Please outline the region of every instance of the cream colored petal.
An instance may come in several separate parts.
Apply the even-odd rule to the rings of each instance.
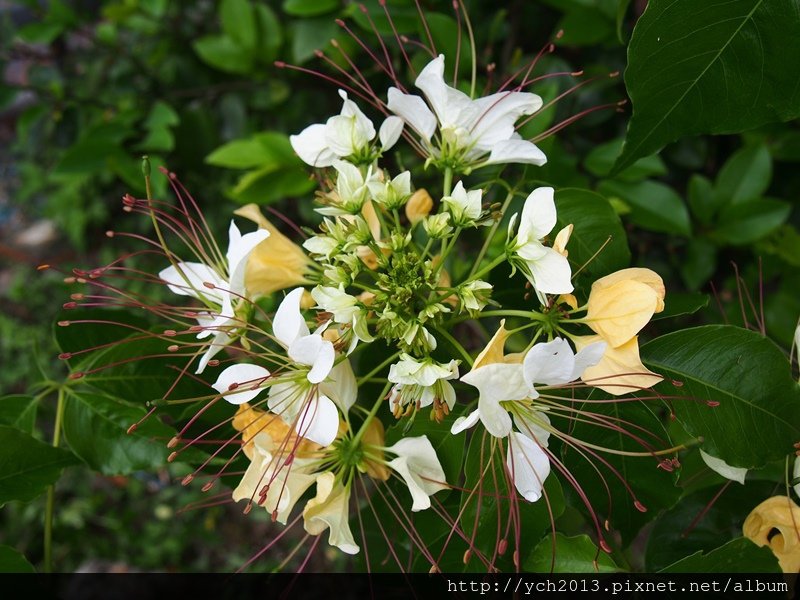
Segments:
[[[594,282],[592,289],[602,289],[613,285],[621,281],[630,280],[637,281],[651,287],[659,299],[655,312],[660,312],[664,309],[665,287],[662,278],[655,272],[649,269],[643,268],[627,268],[612,273]]]
[[[616,348],[608,347],[599,363],[586,369],[581,378],[584,383],[601,389],[614,395],[620,395],[649,388],[660,382],[663,378],[644,367],[639,356],[638,337],[634,337],[626,343]],[[581,350],[590,344],[603,341],[601,336],[577,336],[573,338],[577,349]]]
[[[475,359],[472,369],[473,371],[483,366],[504,361],[504,346],[509,334],[504,326],[505,320],[502,320],[498,329],[487,345]]]
[[[355,554],[359,552],[360,548],[355,542],[350,529],[348,518],[350,493],[340,482],[336,481],[334,474],[330,472],[325,472],[317,477],[317,492],[316,497],[308,501],[303,512],[305,530],[312,535],[319,535],[329,528],[329,543],[348,554]]]
[[[793,574],[800,572],[800,507],[789,498],[785,496],[773,496],[755,507],[745,520],[743,526],[743,535],[759,546],[769,546],[772,551],[778,559],[779,564],[784,573]]]
[[[621,280],[608,286],[592,287],[588,302],[586,318],[588,326],[601,336],[612,347],[617,347],[626,343],[633,337],[650,321],[660,302],[658,295],[649,285],[633,280]]]
[[[415,191],[411,196],[405,206],[405,212],[406,216],[412,225],[420,221],[429,215],[433,207],[433,201],[426,189],[422,188]]]

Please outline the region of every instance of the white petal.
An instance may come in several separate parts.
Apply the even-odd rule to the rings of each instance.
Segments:
[[[479,421],[480,417],[479,410],[476,410],[465,417],[463,416],[456,419],[450,430],[451,434],[457,434],[474,426]]]
[[[707,453],[701,449],[700,454],[703,460],[709,468],[726,478],[738,482],[743,485],[745,484],[745,480],[747,469],[745,468],[734,467],[728,464],[724,461]]]
[[[288,347],[288,356],[297,363],[312,367],[307,376],[309,382],[318,383],[324,380],[330,372],[333,366],[335,358],[335,351],[332,343],[317,333],[299,338]]]
[[[237,405],[248,402],[258,396],[266,388],[260,387],[270,375],[269,370],[256,365],[241,363],[227,367],[221,372],[212,386],[218,393],[223,394],[224,399],[232,404]],[[233,391],[229,391],[232,386],[237,386]]]
[[[531,239],[541,240],[554,229],[557,219],[557,214],[554,199],[554,189],[550,187],[541,187],[533,190],[526,199],[522,213],[519,230],[519,237],[526,240]]]
[[[550,427],[550,421],[545,412],[533,409],[526,411],[519,411],[514,414],[514,422],[519,432],[537,443],[542,447],[547,447],[550,435],[550,431],[544,427]]]
[[[243,296],[246,292],[244,283],[247,260],[256,246],[269,237],[270,233],[265,229],[259,229],[242,236],[232,220],[229,229],[229,245],[227,253],[228,269],[230,279],[229,288],[231,294]]]
[[[444,80],[444,55],[440,55],[425,66],[415,81],[415,85],[424,92],[425,96],[435,112],[440,124],[444,127],[459,127],[466,128],[471,127],[478,112],[478,108],[467,95],[460,91],[447,85]]]
[[[159,278],[167,282],[169,289],[176,294],[201,299],[205,298],[217,304],[222,304],[223,297],[226,293],[227,283],[214,269],[202,263],[190,262],[181,262],[166,268],[159,273]],[[203,284],[207,282],[221,289],[210,289]]]
[[[441,490],[447,489],[444,472],[434,449],[426,436],[404,438],[385,450],[398,456],[389,462],[388,466],[400,474],[409,489],[413,500],[412,511],[417,511],[429,508],[431,504],[429,496]]]
[[[526,140],[518,139],[510,139],[496,144],[492,147],[490,155],[484,165],[512,163],[523,164],[529,164],[541,166],[547,163],[547,156],[534,144]]]
[[[541,498],[544,482],[550,471],[550,462],[548,456],[537,443],[526,436],[516,432],[512,432],[509,437],[509,446],[507,456],[507,467],[514,481],[515,486],[521,495],[530,502],[534,502]]]
[[[315,124],[306,128],[299,134],[290,136],[290,142],[295,152],[303,161],[312,166],[317,167],[326,167],[331,166],[333,162],[337,157],[327,145],[326,138],[326,124]]]
[[[793,476],[796,479],[800,479],[800,456],[798,456],[795,461],[794,465]],[[800,497],[800,482],[793,487],[796,496]]]
[[[232,339],[225,331],[219,331],[209,343],[208,348],[199,361],[195,374],[202,374],[210,360],[226,346],[231,343]]]
[[[541,258],[527,263],[531,273],[532,283],[537,292],[555,294],[566,294],[572,292],[574,288],[571,282],[571,270],[568,259],[551,248],[544,247],[544,253]]]
[[[300,311],[300,304],[304,290],[301,288],[296,288],[289,293],[280,304],[273,319],[273,332],[278,341],[287,348],[297,339],[309,335],[309,330]]]
[[[556,338],[549,342],[536,344],[526,353],[523,363],[523,375],[528,386],[534,390],[534,383],[549,385],[559,385],[571,381],[575,363],[575,358],[572,349],[567,341],[561,338]]]
[[[357,399],[357,382],[351,365],[349,360],[345,359],[336,364],[330,372],[326,380],[321,383],[319,388],[321,392],[331,398],[342,411],[342,412],[347,413]]]
[[[403,119],[396,116],[388,116],[383,122],[379,130],[379,139],[381,143],[381,151],[387,151],[393,147],[401,136],[404,124]]]
[[[429,141],[436,129],[437,121],[435,116],[428,107],[421,97],[402,93],[398,88],[390,87],[388,91],[388,101],[387,105],[390,110],[401,118],[422,137],[425,141]]]
[[[289,425],[293,425],[294,421],[304,404],[305,399],[311,390],[309,386],[303,385],[299,385],[294,382],[279,382],[270,386],[268,395],[267,406],[270,411],[281,416],[284,422]]]
[[[495,145],[512,138],[515,134],[515,123],[521,116],[533,114],[542,107],[542,99],[534,93],[504,91],[472,101],[477,116],[475,122],[471,128],[470,133],[479,149],[486,151],[493,149]]]
[[[574,381],[582,377],[585,370],[598,364],[602,359],[607,347],[607,342],[600,341],[590,344],[579,351],[575,356],[575,366],[570,381]]]
[[[335,404],[327,396],[321,394],[310,399],[298,414],[295,429],[299,435],[323,446],[328,446],[335,440],[339,426],[339,415]]]

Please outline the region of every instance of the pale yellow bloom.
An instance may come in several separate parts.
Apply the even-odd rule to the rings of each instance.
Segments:
[[[785,496],[775,496],[766,500],[753,509],[746,519],[743,525],[743,535],[759,546],[768,546],[778,559],[779,564],[784,573],[796,574],[800,572],[800,507],[789,498]]]
[[[557,252],[565,257],[568,257],[568,251],[565,249],[572,233],[574,225],[570,224],[560,230],[553,243],[552,248]]]
[[[248,260],[245,275],[245,286],[250,293],[267,295],[282,289],[306,285],[312,283],[307,277],[311,270],[312,261],[301,247],[284,235],[267,220],[255,204],[249,204],[233,212],[258,224],[260,228],[268,230],[270,235],[254,249]]]
[[[325,472],[316,477],[316,497],[308,501],[303,511],[304,525],[306,531],[312,535],[319,535],[329,528],[329,543],[348,554],[355,554],[359,552],[360,548],[355,542],[350,529],[348,521],[350,490],[337,481],[332,472]]]
[[[426,189],[422,188],[415,191],[411,196],[405,206],[405,212],[406,216],[411,223],[413,225],[420,221],[430,214],[433,207],[433,201]]]
[[[267,433],[276,444],[280,444],[289,449],[294,449],[296,455],[304,457],[310,456],[320,449],[319,445],[304,438],[300,438],[299,445],[297,435],[292,427],[288,425],[277,415],[252,406],[247,403],[240,404],[237,411],[232,420],[232,426],[238,431],[242,432],[242,438],[244,453],[249,459],[253,460],[253,440],[260,433]]]
[[[607,346],[602,358],[597,365],[586,368],[581,378],[587,384],[615,395],[620,395],[651,387],[662,380],[661,376],[651,372],[643,364],[639,356],[638,337],[634,336],[627,342],[615,348]],[[599,334],[591,336],[576,336],[572,338],[578,351],[589,345],[604,340]]]

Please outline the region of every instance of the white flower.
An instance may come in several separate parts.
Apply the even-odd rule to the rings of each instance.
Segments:
[[[234,339],[229,334],[231,329],[237,325],[234,308],[241,298],[246,296],[245,283],[245,270],[248,258],[257,245],[269,237],[269,231],[262,229],[243,235],[232,220],[229,227],[229,242],[224,270],[197,262],[179,262],[161,271],[158,276],[168,284],[169,289],[176,294],[193,297],[201,301],[213,310],[200,312],[196,318],[203,328],[197,336],[199,340],[213,335],[208,348],[201,358],[196,373],[202,373],[211,358]],[[204,284],[211,284],[211,289]]]
[[[402,407],[412,404],[422,408],[429,406],[435,402],[447,407],[445,414],[454,406],[456,398],[455,391],[449,381],[458,378],[458,360],[452,360],[447,364],[441,364],[428,359],[418,361],[407,354],[403,353],[400,361],[390,366],[388,381],[395,383],[389,395],[389,401],[394,413],[399,414]]]
[[[319,213],[327,215],[358,215],[362,210],[369,194],[369,185],[377,180],[377,173],[373,173],[371,165],[367,170],[366,176],[362,174],[358,167],[346,161],[334,160],[333,165],[337,172],[335,204],[316,209]]]
[[[543,384],[547,386],[553,386],[562,385],[579,379],[586,369],[599,363],[602,358],[607,346],[606,342],[598,342],[590,344],[575,354],[567,341],[561,338],[556,338],[549,342],[536,344],[527,353],[522,363],[523,377],[528,387],[530,398],[535,399],[540,395],[535,388],[535,384]]]
[[[722,460],[707,453],[701,449],[700,454],[702,459],[708,467],[723,477],[730,480],[736,481],[744,486],[745,480],[747,468],[734,467]]]
[[[328,119],[325,124],[315,124],[308,127],[299,134],[290,136],[290,144],[303,161],[314,167],[327,167],[332,165],[336,159],[352,156],[358,158],[366,158],[371,154],[370,143],[375,137],[375,130],[372,123],[353,101],[349,100],[345,91],[339,89],[339,94],[343,101],[343,105],[341,113]],[[385,120],[380,129],[379,137],[382,151],[388,150],[395,144],[402,132],[403,121],[396,117],[390,117]]]
[[[552,248],[544,246],[542,241],[552,230],[556,224],[557,216],[553,196],[554,190],[550,187],[541,187],[532,191],[525,201],[516,237],[511,243],[511,251],[518,255],[524,262],[523,272],[535,289],[542,304],[546,303],[545,294],[568,294],[574,289],[571,283],[571,268],[566,257]],[[517,214],[511,220],[509,232],[515,223]]]
[[[218,393],[222,394],[225,400],[234,405],[240,405],[253,399],[263,391],[263,385],[271,375],[267,368],[245,363],[239,363],[228,367],[221,372],[212,386]]]
[[[542,165],[547,161],[545,155],[531,142],[521,139],[515,130],[515,123],[521,116],[532,114],[541,108],[542,100],[538,95],[525,92],[506,91],[473,100],[461,91],[447,85],[444,80],[444,55],[439,55],[424,68],[414,83],[424,93],[428,103],[418,96],[405,94],[392,86],[388,92],[388,108],[400,117],[417,132],[435,159],[440,159],[459,166],[482,166],[490,164],[514,162]],[[434,147],[432,139],[438,127],[439,135],[438,148]]]
[[[399,208],[404,205],[411,195],[411,180],[409,171],[404,171],[392,179],[385,182],[376,180],[372,181],[368,184],[373,200],[379,204],[383,205],[389,210],[394,210]]]
[[[388,466],[396,471],[402,477],[408,488],[413,500],[412,511],[425,510],[431,506],[430,496],[438,491],[447,489],[444,472],[433,447],[426,435],[421,437],[403,438],[391,447],[386,448],[386,451],[395,454],[396,458],[388,462]]]
[[[353,339],[348,350],[348,355],[356,346],[357,341],[370,342],[375,339],[369,334],[367,326],[367,312],[360,304],[357,298],[343,291],[345,286],[341,285],[337,288],[328,286],[318,286],[311,290],[312,297],[317,303],[318,307],[332,314],[334,322],[352,326]]]
[[[461,300],[463,307],[470,311],[480,311],[486,306],[490,290],[494,289],[492,285],[482,280],[473,280],[466,284],[460,286],[457,290],[458,295]]]
[[[350,489],[337,480],[332,472],[326,472],[317,476],[316,497],[308,501],[303,512],[305,530],[312,535],[320,535],[325,529],[329,529],[329,544],[338,548],[348,554],[357,554],[361,548],[356,544],[350,529],[348,517],[349,509]]]
[[[441,202],[445,205],[452,216],[452,221],[458,226],[463,227],[473,224],[480,216],[482,212],[481,200],[482,194],[482,190],[476,190],[466,191],[461,181],[459,181],[452,191],[451,195],[443,198]]]

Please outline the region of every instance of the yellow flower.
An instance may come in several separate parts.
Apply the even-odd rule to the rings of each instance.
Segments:
[[[260,228],[268,230],[270,235],[254,249],[248,260],[245,275],[245,286],[250,293],[267,295],[282,289],[306,285],[312,282],[306,277],[310,272],[313,262],[301,248],[284,235],[267,220],[255,204],[249,204],[235,211],[234,214],[244,217],[258,224]]]
[[[359,552],[360,548],[355,542],[349,526],[348,517],[349,509],[350,489],[337,480],[332,472],[325,472],[316,477],[316,496],[308,501],[303,511],[304,525],[306,531],[311,535],[319,535],[329,528],[329,543],[348,554],[355,554]]]
[[[575,337],[574,340],[578,349],[596,341],[606,341],[608,347],[600,363],[587,369],[581,380],[616,396],[653,386],[663,378],[646,369],[640,360],[637,335],[653,316],[664,309],[665,288],[661,277],[651,270],[642,268],[630,268],[615,272],[594,282],[588,299],[586,324],[599,335]]]
[[[406,216],[411,223],[413,225],[425,218],[431,211],[433,207],[433,201],[430,195],[425,189],[422,188],[415,191],[409,199],[405,207],[405,212]]]
[[[277,446],[281,445],[287,449],[294,449],[298,456],[307,457],[312,455],[322,447],[302,437],[299,442],[294,428],[286,424],[278,415],[251,406],[247,403],[240,404],[231,424],[238,431],[242,432],[242,438],[244,453],[249,459],[253,460],[254,440],[259,433],[267,433]]]
[[[800,570],[800,507],[789,498],[785,496],[775,496],[766,500],[753,509],[746,519],[743,525],[743,535],[759,546],[768,546],[777,558],[780,566],[784,573],[797,574]]]

